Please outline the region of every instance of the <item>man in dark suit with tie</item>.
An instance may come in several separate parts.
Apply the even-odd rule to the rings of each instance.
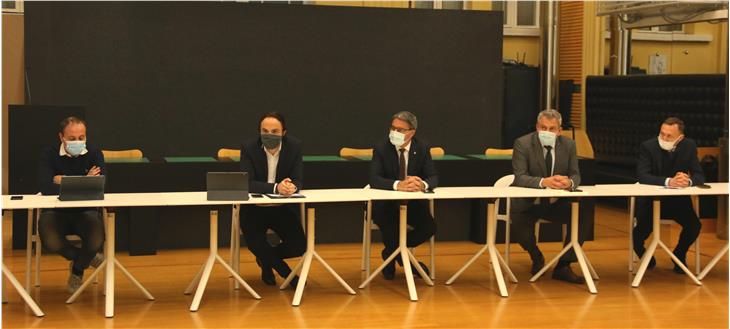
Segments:
[[[301,190],[303,185],[302,153],[300,141],[287,135],[285,119],[281,113],[273,112],[262,116],[259,121],[259,136],[242,143],[240,168],[249,175],[249,189],[251,193],[279,194],[289,196]],[[292,271],[283,259],[301,256],[306,248],[306,240],[300,220],[300,213],[298,205],[281,205],[277,206],[243,206],[241,212],[241,227],[249,250],[256,256],[256,260],[262,271],[262,281],[268,285],[276,285],[273,269],[283,278],[286,278]],[[267,240],[267,232],[269,228],[279,236],[281,243],[274,247]],[[299,278],[295,278],[289,285],[295,288]]]
[[[684,137],[684,122],[676,117],[669,117],[661,124],[659,136],[650,139],[641,143],[637,165],[637,174],[639,183],[664,186],[671,188],[681,188],[704,184],[705,178],[698,161],[696,144],[693,140]],[[662,218],[671,218],[682,226],[682,230],[678,243],[673,252],[676,257],[686,265],[686,254],[691,244],[693,244],[700,232],[701,224],[692,206],[690,196],[661,197],[661,212]],[[635,211],[637,220],[633,235],[634,250],[640,258],[645,251],[644,242],[652,232],[652,199],[645,198],[637,198]],[[676,263],[673,270],[677,273],[684,273],[680,267]],[[653,257],[649,264],[649,268],[655,267],[656,261]]]
[[[389,139],[382,141],[375,146],[370,169],[370,186],[377,189],[392,190],[420,193],[427,190],[436,188],[438,184],[438,175],[431,156],[429,145],[415,138],[416,131],[418,124],[416,116],[412,113],[407,111],[403,111],[394,115],[391,120]],[[372,212],[373,220],[379,227],[385,247],[381,255],[384,260],[393,253],[398,246],[399,226],[399,202],[389,201],[385,202],[373,202]],[[428,202],[424,200],[408,201],[407,219],[409,225],[414,229],[407,234],[407,244],[409,248],[417,246],[429,239],[435,232],[435,224],[429,211]],[[392,261],[383,270],[383,276],[390,281],[394,278],[395,265]],[[428,273],[428,269],[424,264],[419,262],[422,268]],[[401,258],[395,258],[400,265]]]
[[[559,112],[550,109],[539,112],[537,119],[536,131],[519,138],[514,142],[512,164],[515,177],[513,186],[536,188],[545,188],[570,190],[578,187],[581,179],[578,164],[575,142],[561,135],[562,118]],[[530,255],[532,262],[531,274],[535,275],[544,265],[544,257],[537,246],[534,228],[538,219],[567,224],[567,233],[571,230],[570,224],[571,213],[570,200],[563,198],[552,200],[543,197],[536,202],[534,198],[512,199],[510,215],[516,240]],[[561,257],[553,271],[553,279],[576,283],[583,283],[585,279],[572,271],[570,264],[577,261],[574,251],[572,249]],[[583,243],[586,225],[579,225],[579,243]],[[565,244],[570,242],[570,233],[565,236]]]

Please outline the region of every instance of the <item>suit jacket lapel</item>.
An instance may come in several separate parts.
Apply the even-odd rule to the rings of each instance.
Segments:
[[[415,169],[411,168],[416,168],[417,154],[418,147],[417,143],[415,139],[412,139],[409,151],[407,164],[408,162],[408,166],[406,169],[407,176],[410,175],[414,175]]]
[[[292,155],[286,142],[286,138],[282,138],[281,147],[277,164],[277,172],[275,178],[277,182],[282,179],[287,175],[282,171],[287,167],[283,164],[289,163],[289,157]]]
[[[542,151],[543,147],[539,140],[537,133],[533,133],[532,144],[533,142],[533,155],[542,171],[542,177],[547,177],[547,169],[545,163],[544,156]]]

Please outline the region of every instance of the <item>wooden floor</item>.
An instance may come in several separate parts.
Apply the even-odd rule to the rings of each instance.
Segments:
[[[320,265],[314,262],[301,307],[291,307],[292,290],[281,291],[260,282],[258,270],[249,252],[243,248],[241,269],[242,275],[264,299],[253,300],[245,291],[233,291],[230,280],[219,266],[215,268],[199,311],[194,313],[188,311],[192,297],[183,295],[183,291],[204,260],[207,250],[162,250],[155,256],[130,257],[120,253],[118,258],[156,296],[156,301],[148,301],[117,271],[116,314],[113,319],[105,319],[101,285],[95,285],[71,306],[64,303],[68,295],[65,289],[68,265],[60,256],[44,255],[42,263],[42,286],[32,292],[47,316],[36,319],[14,291],[8,293],[10,303],[2,305],[2,326],[7,328],[164,328],[283,327],[349,328],[362,327],[466,327],[601,328],[646,327],[676,328],[728,327],[728,263],[726,257],[704,281],[704,286],[696,286],[685,276],[674,274],[668,256],[659,254],[657,268],[647,273],[640,288],[630,287],[631,276],[627,270],[627,249],[626,215],[622,210],[600,206],[597,210],[596,241],[586,243],[585,249],[601,278],[597,283],[598,295],[591,295],[584,285],[572,285],[550,279],[549,274],[535,283],[528,283],[530,259],[517,245],[513,245],[512,268],[521,282],[507,285],[511,297],[500,298],[486,258],[480,259],[451,286],[443,284],[480,246],[469,242],[437,242],[437,278],[435,287],[429,287],[418,281],[419,302],[410,302],[401,269],[394,281],[374,280],[370,287],[360,290],[355,287],[361,282],[359,244],[320,245],[317,250],[359,294],[349,296]],[[702,233],[703,264],[707,262],[725,242],[716,239],[713,233]],[[5,252],[3,260],[23,283],[24,252]],[[554,255],[560,246],[557,242],[540,244],[547,257]],[[428,248],[423,248],[417,254],[424,255]],[[693,252],[687,259],[693,265]],[[380,263],[373,257],[373,266]]]

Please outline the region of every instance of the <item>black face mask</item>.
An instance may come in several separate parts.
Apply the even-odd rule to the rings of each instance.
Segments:
[[[273,134],[260,134],[261,141],[263,145],[266,149],[274,149],[278,147],[281,142],[282,138],[282,136]]]

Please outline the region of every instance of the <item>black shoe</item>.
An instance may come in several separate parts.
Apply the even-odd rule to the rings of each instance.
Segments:
[[[384,267],[381,273],[386,280],[393,280],[395,276],[395,263],[396,262],[392,261]],[[390,257],[390,253],[387,253],[385,249],[383,249],[382,253],[381,251],[381,256],[383,260],[386,260],[389,255]]]
[[[673,260],[674,268],[673,267],[673,272],[677,274],[685,274],[684,270]],[[689,268],[687,265],[685,257],[687,256],[685,256],[681,257],[675,253],[675,255],[682,263],[685,267]]]
[[[567,266],[556,267],[553,271],[552,278],[556,280],[566,281],[567,282],[577,284],[581,284],[585,283],[585,279],[581,276],[579,276],[573,272],[570,266],[566,265]]]
[[[648,270],[654,269],[656,266],[656,261],[655,257],[652,256],[652,257],[647,267]],[[634,250],[639,259],[641,260],[645,251],[645,249],[638,250],[635,248]]]
[[[261,269],[261,280],[267,285],[272,286],[276,285],[276,280],[272,270],[272,268],[264,268],[264,266],[263,266],[258,258],[256,258],[256,262],[257,264]]]
[[[544,258],[542,254],[539,254],[539,256],[534,256],[537,258],[532,258],[532,266],[530,272],[533,275],[537,274],[544,266],[545,265]]]
[[[292,279],[289,284],[289,287],[293,289],[296,289],[299,282],[299,278],[296,274]]]
[[[422,262],[419,261],[418,263],[424,271],[426,275],[430,277],[430,271],[428,267]],[[411,264],[412,274],[413,272],[414,277],[421,278],[422,278],[420,274],[417,270],[413,264]]]
[[[655,257],[651,257],[651,258],[647,267],[648,270],[654,269],[656,266],[656,261]]]

